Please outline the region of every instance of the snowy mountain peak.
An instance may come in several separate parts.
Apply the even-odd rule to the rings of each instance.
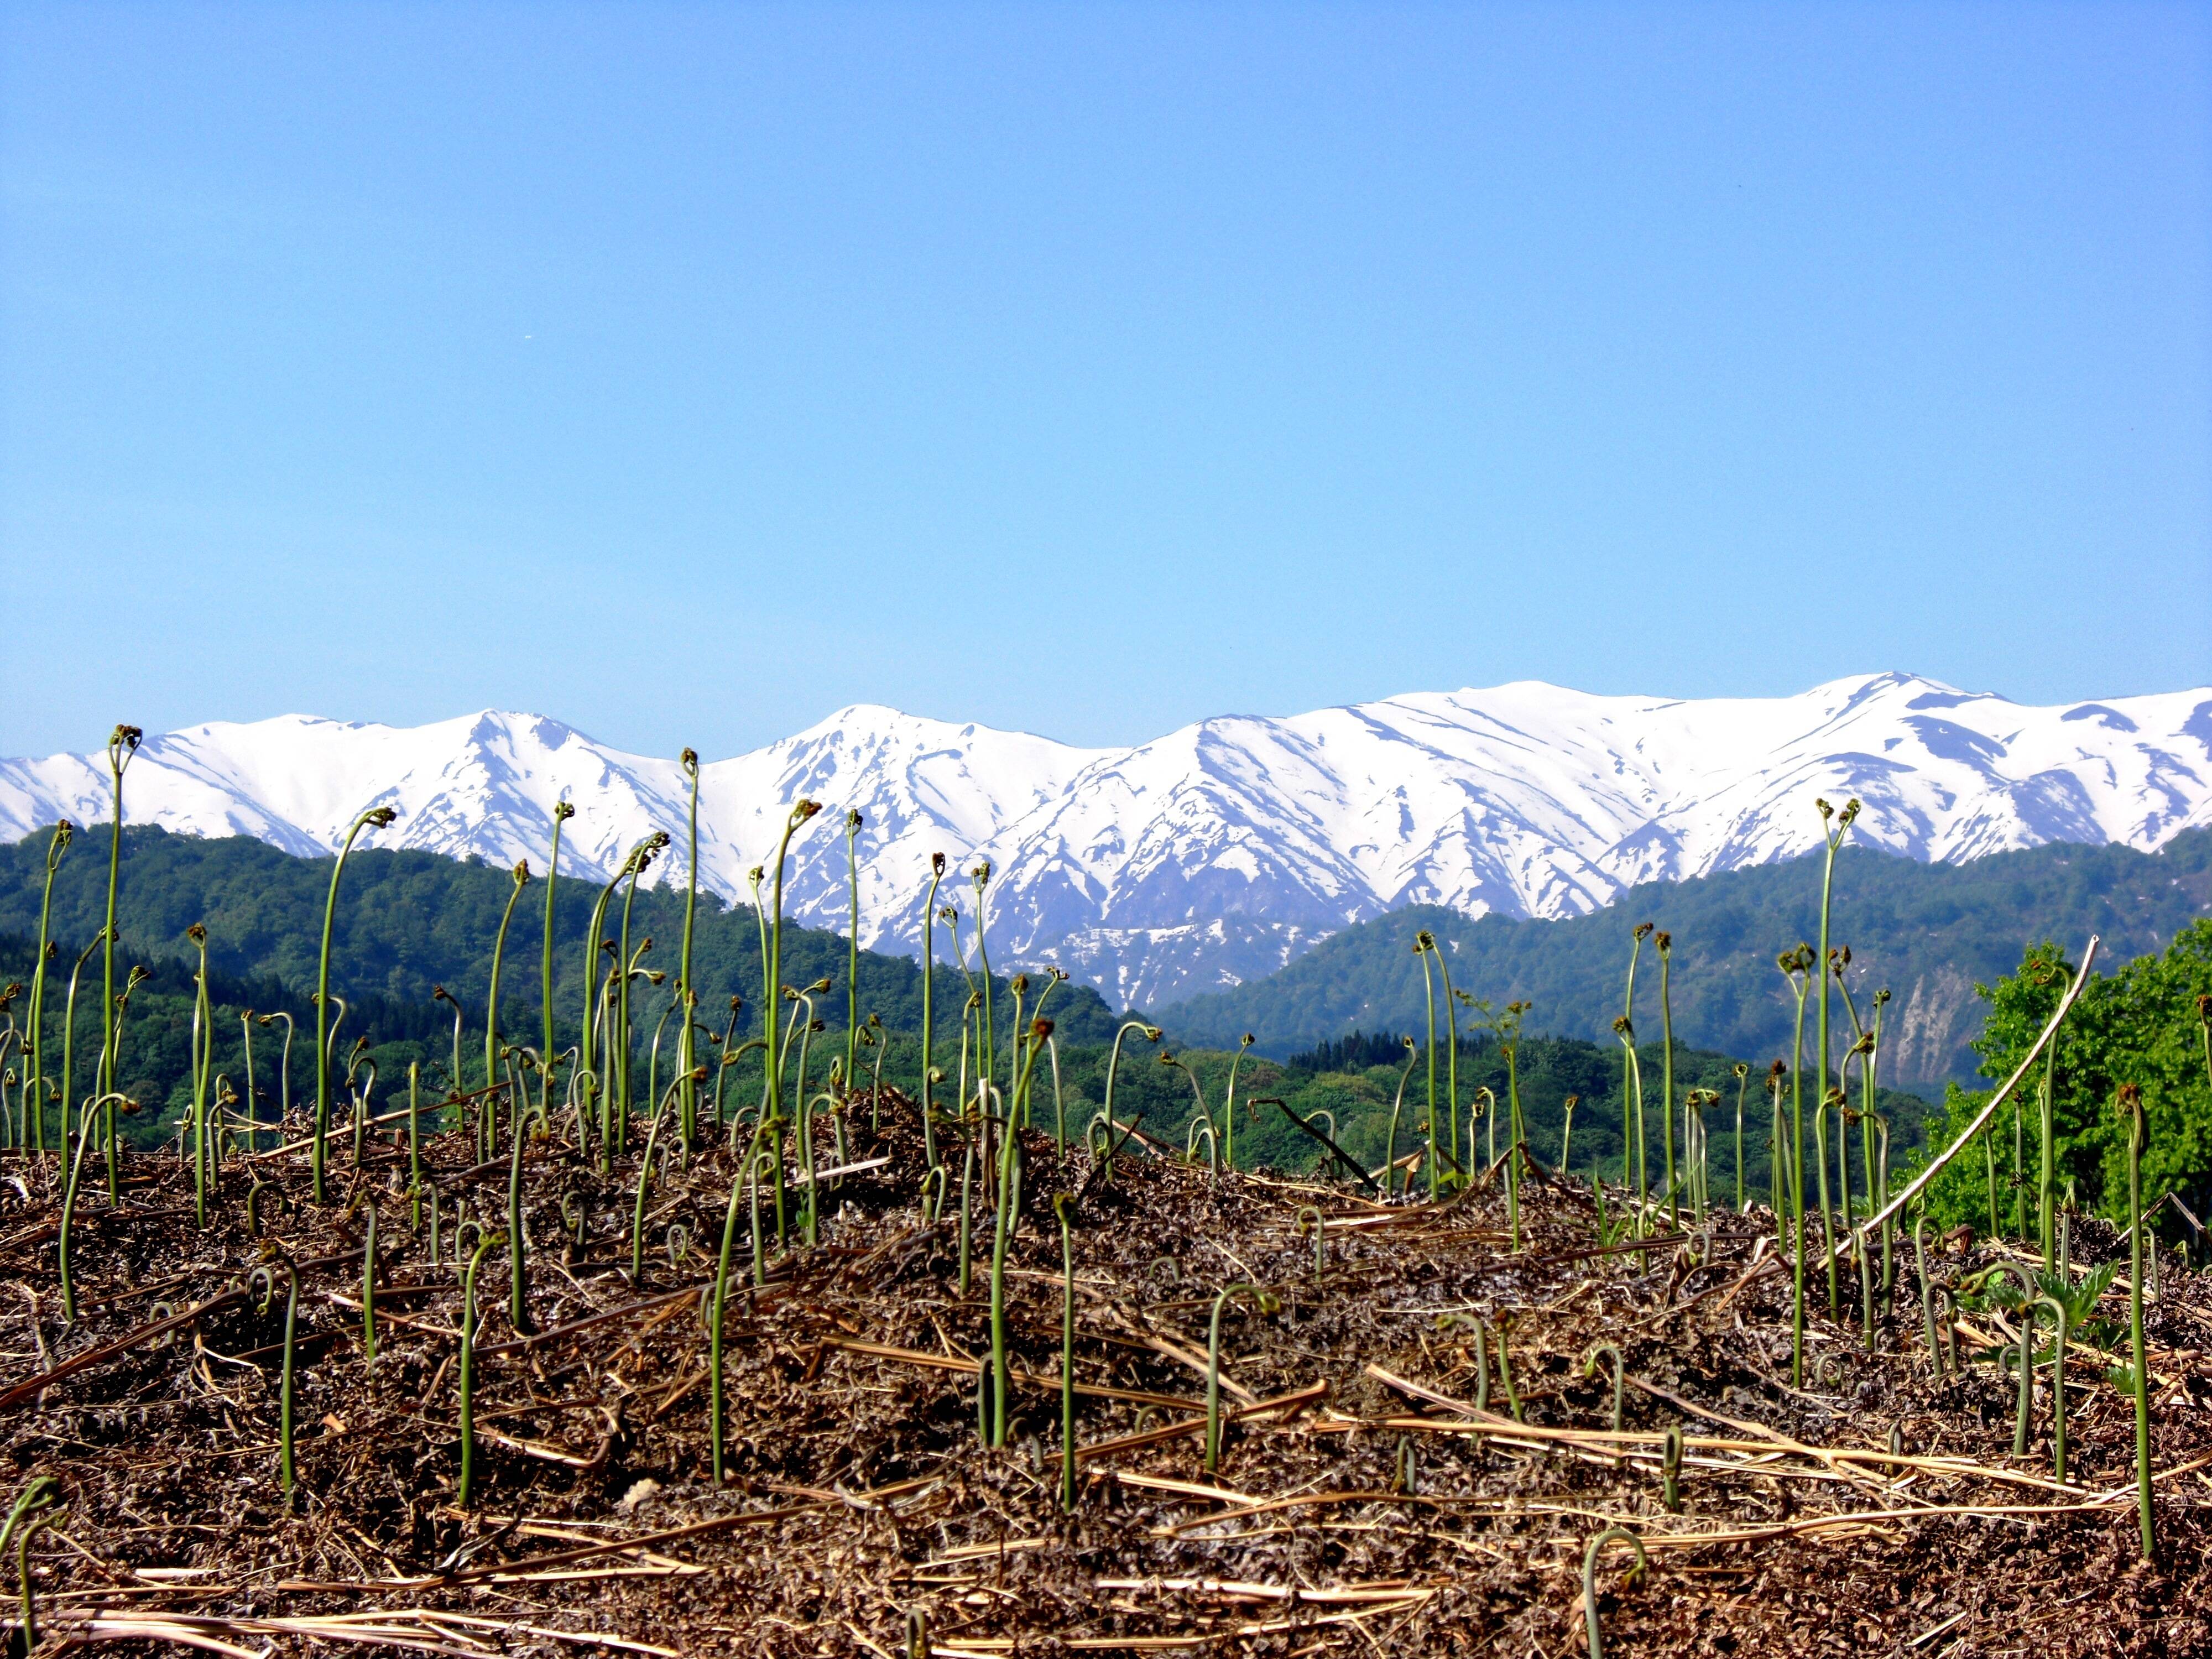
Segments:
[[[1273,970],[1344,924],[1414,902],[1543,918],[1586,913],[1640,880],[1674,879],[1790,857],[1820,844],[1814,796],[1863,800],[1855,840],[1922,860],[1959,860],[2052,841],[2118,842],[2148,849],[2212,817],[2212,689],[2038,708],[1904,673],[1834,679],[1791,698],[1689,700],[1593,695],[1537,681],[1404,696],[1292,716],[1227,715],[1199,721],[1135,748],[1102,750],[857,703],[764,749],[701,767],[698,854],[702,885],[741,900],[748,869],[772,854],[791,801],[809,795],[830,807],[796,842],[786,907],[799,921],[843,927],[849,902],[842,820],[858,807],[863,941],[880,948],[915,948],[930,853],[965,871],[981,854],[996,870],[986,900],[996,961],[1058,964],[1128,1003],[1157,1003]],[[635,842],[658,827],[675,838],[656,879],[685,879],[690,786],[676,760],[616,751],[550,717],[490,708],[410,729],[296,714],[198,726],[148,739],[126,776],[126,817],[191,834],[253,836],[302,855],[333,852],[362,810],[389,805],[398,818],[368,843],[544,866],[553,805],[565,796],[579,811],[562,835],[562,873],[606,879]],[[109,813],[106,757],[97,753],[0,762],[0,838],[14,839],[63,815],[95,823]]]

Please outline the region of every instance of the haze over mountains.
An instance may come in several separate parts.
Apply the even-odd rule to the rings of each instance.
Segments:
[[[1101,750],[856,705],[790,738],[701,769],[701,883],[744,901],[747,869],[771,857],[790,802],[808,795],[828,809],[794,839],[786,910],[810,926],[847,925],[843,810],[861,811],[861,940],[873,949],[916,951],[929,854],[953,861],[941,900],[974,908],[963,872],[982,856],[994,866],[988,902],[994,966],[1059,964],[1120,1005],[1158,1005],[1270,974],[1344,926],[1419,902],[1462,913],[1559,919],[1600,909],[1632,885],[1774,863],[1820,844],[1814,796],[1863,800],[1855,842],[1920,860],[1954,861],[2055,842],[2114,842],[2150,851],[2188,827],[2212,824],[2212,689],[2039,708],[1901,673],[1838,679],[1794,697],[1695,701],[1593,696],[1538,683],[1407,696],[1285,717],[1221,716],[1130,749]],[[635,842],[658,827],[677,837],[655,878],[683,880],[687,784],[675,759],[626,755],[544,716],[490,711],[406,730],[301,716],[199,726],[149,738],[126,775],[126,817],[200,836],[250,835],[297,854],[328,854],[367,806],[392,805],[398,821],[371,842],[543,867],[553,804],[565,794],[579,810],[562,836],[563,874],[609,876]],[[61,815],[94,823],[108,815],[106,757],[97,753],[0,762],[0,839],[16,839]]]

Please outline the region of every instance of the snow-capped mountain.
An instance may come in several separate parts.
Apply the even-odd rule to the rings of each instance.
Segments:
[[[1835,681],[1792,698],[1691,702],[1591,696],[1537,683],[1403,697],[1281,718],[1223,716],[1129,750],[1099,750],[856,705],[781,743],[701,769],[698,863],[702,886],[744,901],[749,868],[771,860],[792,802],[811,796],[826,809],[793,838],[786,908],[798,921],[843,928],[849,904],[842,818],[859,809],[862,941],[878,948],[917,948],[929,854],[944,851],[952,866],[939,899],[974,911],[966,872],[981,857],[994,866],[986,906],[994,965],[1057,963],[1121,1003],[1156,1005],[1274,970],[1340,927],[1413,902],[1553,919],[1599,908],[1629,884],[1779,860],[1820,844],[1814,796],[1863,801],[1854,840],[1922,860],[1954,860],[2054,841],[2118,842],[2148,850],[2212,817],[2212,689],[2040,708],[1890,673]],[[489,712],[408,730],[304,717],[203,726],[147,739],[125,778],[126,818],[192,834],[249,834],[300,854],[328,853],[367,806],[392,805],[398,821],[365,842],[543,866],[553,803],[565,795],[579,810],[563,834],[562,873],[606,879],[634,842],[657,828],[676,838],[655,878],[683,880],[689,786],[676,760],[622,754],[544,717]],[[60,816],[96,823],[110,811],[104,755],[0,761],[0,839],[15,839]]]

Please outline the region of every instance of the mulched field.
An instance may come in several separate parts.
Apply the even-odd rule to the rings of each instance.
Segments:
[[[42,1644],[125,1643],[242,1653],[654,1654],[1449,1653],[1581,1656],[1584,1546],[1609,1525],[1641,1538],[1649,1571],[1632,1584],[1628,1546],[1612,1546],[1596,1573],[1603,1641],[1617,1655],[2211,1655],[2212,1283],[2169,1267],[2150,1317],[2159,1556],[2137,1559],[2132,1403],[2100,1376],[2117,1357],[2076,1350],[2068,1362],[2069,1483],[2053,1480],[2048,1382],[2039,1383],[2029,1455],[2012,1456],[2015,1384],[1989,1359],[2013,1327],[1992,1310],[1957,1318],[1958,1370],[1939,1377],[1927,1352],[1907,1245],[1870,1354],[1854,1317],[1832,1322],[1820,1282],[1802,1389],[1790,1387],[1789,1287],[1763,1211],[1601,1254],[1588,1186],[1528,1179],[1516,1242],[1499,1182],[1443,1204],[1271,1174],[1218,1176],[1152,1154],[1127,1156],[1100,1182],[1087,1155],[1032,1133],[1006,1286],[1015,1382],[1005,1446],[979,1443],[977,1356],[988,1354],[989,1215],[978,1198],[969,1288],[962,1291],[957,1168],[942,1219],[921,1218],[922,1152],[912,1104],[888,1096],[878,1133],[859,1107],[816,1245],[765,1250],[759,1285],[741,1211],[726,1352],[728,1480],[712,1483],[703,1287],[711,1285],[738,1152],[720,1146],[668,1168],[646,1192],[642,1273],[630,1273],[636,1156],[602,1176],[567,1142],[532,1144],[523,1172],[532,1335],[511,1328],[506,1250],[485,1254],[477,1282],[475,1492],[459,1508],[457,1206],[496,1230],[507,1206],[508,1159],[479,1166],[464,1133],[424,1143],[441,1206],[440,1259],[410,1220],[404,1147],[336,1142],[331,1206],[310,1203],[304,1149],[231,1159],[205,1226],[174,1155],[130,1158],[118,1208],[89,1170],[73,1224],[79,1321],[62,1319],[52,1170],[11,1158],[0,1185],[0,1425],[14,1484],[49,1473],[66,1495],[28,1553]],[[288,1506],[277,1477],[284,1297],[265,1308],[246,1277],[279,1253],[298,1268],[297,1492]],[[1079,1503],[1060,1501],[1061,1191],[1073,1206]],[[1220,1319],[1220,1466],[1203,1468],[1206,1353],[1217,1293],[1235,1283]],[[363,1364],[361,1261],[369,1205],[380,1214],[376,1353]],[[2012,1247],[1959,1244],[1930,1261],[1954,1285]],[[2075,1225],[2076,1267],[2112,1254],[2108,1229]],[[1627,1377],[1616,1432],[1611,1359],[1582,1363],[1598,1343],[1616,1345]],[[1668,1431],[1681,1435],[1677,1509],[1665,1504]]]

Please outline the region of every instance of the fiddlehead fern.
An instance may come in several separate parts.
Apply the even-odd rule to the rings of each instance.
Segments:
[[[1620,1433],[1622,1427],[1625,1381],[1625,1367],[1620,1349],[1608,1341],[1592,1346],[1583,1357],[1582,1373],[1585,1378],[1594,1377],[1597,1372],[1599,1359],[1608,1357],[1612,1363],[1613,1382],[1609,1425],[1613,1433]]]
[[[76,1152],[69,1167],[58,1229],[58,1248],[59,1276],[65,1318],[74,1322],[77,1316],[72,1272],[71,1249],[75,1203],[92,1136],[101,1123],[103,1108],[124,1099],[122,1096],[110,1094],[89,1099],[80,1109]]]
[[[2026,1312],[2031,1318],[2035,1309],[2050,1309],[2054,1323],[2051,1379],[2054,1476],[2062,1486],[2065,1483],[2068,1456],[2068,1431],[2064,1373],[2065,1359],[2069,1334],[2069,1310],[2064,1300],[2047,1295],[2039,1297]]]
[[[1524,1420],[1522,1409],[1510,1364],[1508,1333],[1510,1329],[1510,1321],[1501,1317],[1498,1323],[1496,1333],[1497,1358],[1500,1381],[1507,1395],[1510,1413],[1516,1422]]]
[[[365,829],[382,830],[394,822],[398,813],[389,806],[374,806],[359,815],[348,830],[333,867],[325,903],[318,975],[317,1007],[317,1102],[312,1156],[313,1194],[317,1205],[327,1202],[325,1182],[326,1140],[330,1131],[331,1079],[330,971],[336,904],[345,861],[356,838]]]
[[[375,1316],[375,1284],[378,1269],[377,1207],[372,1199],[366,1206],[362,1290],[362,1344],[364,1376],[373,1375],[377,1342]]]
[[[464,1273],[459,1370],[459,1468],[456,1493],[456,1506],[467,1509],[473,1493],[475,1477],[474,1399],[475,1376],[475,1337],[478,1321],[476,1292],[477,1273],[485,1254],[503,1242],[497,1234],[485,1234],[478,1228],[478,1240]]]
[[[1590,1659],[1603,1659],[1595,1577],[1598,1561],[1605,1547],[1610,1542],[1623,1542],[1632,1547],[1635,1559],[1625,1582],[1630,1589],[1640,1583],[1648,1562],[1643,1541],[1637,1534],[1622,1527],[1610,1527],[1595,1535],[1587,1546],[1583,1570],[1583,1610]]]
[[[1078,1498],[1073,1361],[1075,1317],[1071,1195],[1062,1193],[1054,1198],[1054,1210],[1060,1224],[1063,1250],[1063,1309],[1061,1352],[1061,1502],[1064,1510],[1071,1513],[1076,1509]]]
[[[289,1258],[279,1255],[271,1262],[256,1267],[247,1279],[249,1295],[254,1285],[259,1285],[264,1291],[260,1311],[265,1316],[274,1298],[276,1273],[282,1273],[287,1286],[280,1390],[279,1467],[281,1488],[288,1502],[295,1486],[295,1432],[296,1339],[299,1288],[297,1273]]]
[[[53,1512],[67,1504],[58,1481],[48,1474],[33,1475],[18,1496],[0,1529],[0,1552],[12,1540],[16,1544],[21,1623],[21,1639],[25,1655],[35,1651],[39,1645],[33,1588],[28,1558],[30,1542],[36,1531],[52,1522]]]
[[[1323,1275],[1326,1261],[1326,1241],[1322,1213],[1316,1206],[1303,1206],[1298,1208],[1296,1218],[1297,1231],[1301,1237],[1310,1229],[1315,1239],[1315,1279],[1317,1284]]]
[[[1927,1218],[1924,1210],[1916,1215],[1913,1233],[1916,1267],[1923,1324],[1924,1339],[1934,1373],[1940,1378],[1942,1374],[1942,1357],[1938,1349],[1934,1305],[1927,1269],[1925,1240]]]
[[[1406,1052],[1406,1062],[1397,1083],[1386,1137],[1386,1155],[1382,1174],[1383,1194],[1386,1198],[1403,1187],[1397,1178],[1395,1148],[1405,1089],[1419,1055],[1411,1036],[1400,1039]]]
[[[1252,1296],[1262,1315],[1272,1315],[1280,1304],[1271,1293],[1256,1285],[1241,1282],[1226,1285],[1214,1299],[1209,1326],[1204,1467],[1207,1474],[1218,1471],[1221,1448],[1221,1419],[1219,1405],[1219,1363],[1221,1324],[1224,1310],[1232,1297],[1241,1294]]]
[[[2147,1124],[2139,1086],[2132,1083],[2121,1085],[2115,1103],[2126,1127],[2129,1181],[2130,1359],[2127,1378],[2134,1406],[2141,1554],[2147,1561],[2154,1558],[2154,1536],[2148,1385],[2143,1311],[2144,1220],[2142,1200],[2142,1162],[2147,1138]]]

